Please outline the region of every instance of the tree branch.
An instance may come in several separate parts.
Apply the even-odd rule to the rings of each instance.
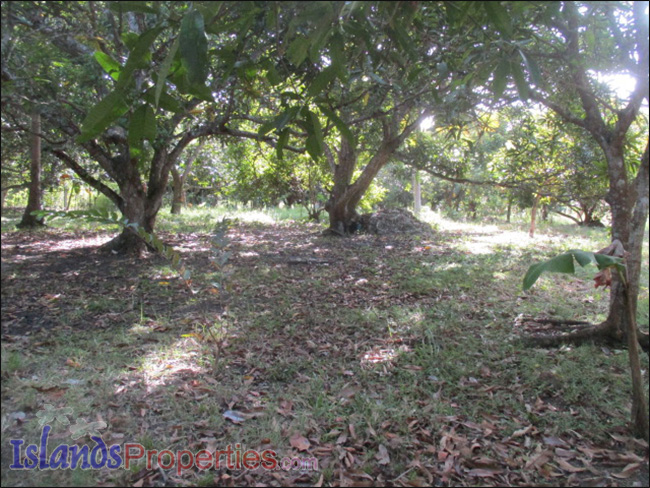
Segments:
[[[124,203],[122,197],[110,188],[98,180],[96,179],[70,156],[62,150],[56,149],[52,151],[63,163],[77,174],[83,181],[103,194],[113,201],[120,210],[123,211]]]

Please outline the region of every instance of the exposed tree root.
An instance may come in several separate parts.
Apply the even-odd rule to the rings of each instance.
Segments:
[[[20,223],[16,224],[16,227],[20,229],[33,229],[45,227],[45,224],[43,220],[39,220],[35,217],[30,215],[26,219],[24,216]]]
[[[551,324],[563,329],[566,326],[580,326],[580,328],[569,333],[553,335],[529,335],[523,339],[525,344],[532,347],[540,347],[547,348],[558,347],[565,344],[580,345],[586,342],[591,342],[604,345],[622,347],[626,347],[625,337],[617,333],[616,329],[607,321],[597,325],[592,325],[588,322],[578,321],[546,319],[539,319],[528,321],[542,324]],[[639,346],[647,353],[649,349],[649,338],[648,334],[638,330],[637,333]]]
[[[337,229],[331,227],[329,228],[324,230],[322,233],[323,236],[347,237],[348,235],[341,231]]]
[[[537,319],[539,320],[534,320],[534,322],[553,325],[557,327],[565,328],[578,326],[587,327],[593,327],[592,323],[584,321],[568,320],[546,319]]]
[[[138,257],[142,257],[146,250],[155,251],[151,248],[134,232],[124,231],[100,247],[100,251],[108,252]]]

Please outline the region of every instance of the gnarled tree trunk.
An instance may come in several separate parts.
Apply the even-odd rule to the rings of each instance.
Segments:
[[[153,232],[158,209],[160,208],[160,201],[157,205],[148,198],[146,189],[139,179],[135,180],[130,180],[119,186],[122,199],[120,210],[129,223],[136,224],[149,233]],[[123,230],[118,236],[106,244],[106,248],[117,252],[129,254],[141,254],[147,247],[145,243],[136,232],[135,228],[127,226]]]
[[[356,181],[351,181],[358,163],[358,154],[356,150],[344,136],[341,141],[341,146],[338,152],[338,163],[334,163],[331,151],[326,151],[327,155],[334,173],[334,185],[325,208],[329,215],[329,231],[338,235],[348,235],[354,232],[358,226],[358,214],[356,209],[363,196],[380,170],[387,164],[399,146],[413,131],[428,114],[423,112],[399,133],[400,114],[396,113],[392,120],[382,120],[383,128],[383,140],[373,157],[368,162]]]

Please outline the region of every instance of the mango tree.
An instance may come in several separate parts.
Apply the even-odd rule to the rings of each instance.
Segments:
[[[10,28],[6,34],[16,47],[8,57],[3,49],[3,110],[20,110],[20,99],[25,98],[39,103],[48,149],[89,185],[108,197],[127,220],[148,232],[152,231],[166,190],[170,171],[188,145],[197,138],[227,133],[226,125],[234,109],[238,77],[212,67],[208,61],[208,33],[217,47],[225,39],[218,21],[232,13],[236,16],[240,13],[238,4],[197,3],[195,7],[181,3],[114,2],[64,3],[11,2],[11,8],[2,8]],[[130,228],[126,228],[111,244],[112,249],[140,252],[145,245]],[[90,169],[93,165],[102,169],[99,177]],[[87,157],[76,157],[80,146]],[[259,137],[240,131],[237,135]]]
[[[610,2],[599,4],[576,2],[555,2],[551,4],[540,4],[533,2],[510,2],[498,8],[504,11],[496,31],[502,40],[500,61],[493,81],[495,96],[505,91],[512,80],[522,99],[543,106],[559,115],[567,123],[579,128],[599,146],[606,161],[609,187],[606,199],[612,211],[612,238],[620,241],[629,254],[627,260],[628,288],[634,314],[638,295],[642,244],[648,213],[649,155],[646,129],[644,149],[635,161],[626,160],[626,148],[636,120],[640,117],[643,102],[648,100],[649,58],[647,2]],[[616,277],[612,286],[609,317],[593,331],[592,337],[619,341],[626,336],[627,322],[625,291]],[[611,75],[624,75],[634,80],[634,88],[627,94],[617,94],[605,80]],[[647,351],[648,333],[639,335],[639,341]],[[573,340],[569,337],[557,340]]]
[[[433,2],[354,2],[350,3],[302,2],[265,17],[268,31],[286,33],[280,37],[273,55],[281,55],[277,63],[267,62],[267,79],[281,95],[260,96],[259,105],[248,120],[258,127],[258,134],[277,137],[277,149],[280,153],[287,144],[304,148],[314,159],[323,158],[327,161],[333,182],[325,208],[329,215],[329,229],[333,234],[346,235],[356,226],[358,204],[379,172],[394,157],[397,150],[430,114],[436,113],[440,120],[455,119],[479,99],[479,93],[490,76],[489,65],[481,44],[490,40],[483,35],[483,25],[465,22],[468,6]],[[489,15],[488,2],[479,2],[475,7],[483,20]]]

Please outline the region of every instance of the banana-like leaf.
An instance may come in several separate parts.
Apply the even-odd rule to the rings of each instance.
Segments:
[[[575,273],[575,261],[582,267],[592,264],[596,265],[600,270],[611,267],[616,267],[621,274],[625,271],[625,266],[621,258],[580,250],[571,250],[546,261],[539,263],[530,266],[523,280],[523,290],[525,291],[531,288],[535,283],[543,272]]]

